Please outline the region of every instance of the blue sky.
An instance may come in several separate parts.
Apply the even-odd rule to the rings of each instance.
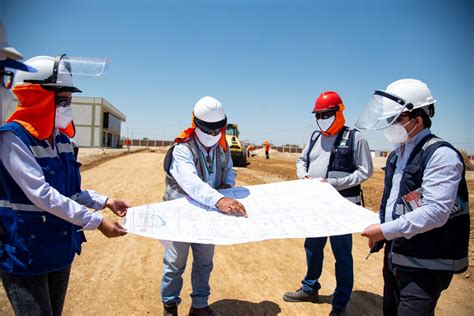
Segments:
[[[10,44],[23,53],[26,59],[39,55],[101,56],[113,59],[110,71],[104,79],[95,81],[77,80],[75,84],[84,91],[83,96],[104,97],[127,115],[127,121],[123,126],[123,134],[138,138],[171,139],[183,128],[189,126],[193,105],[201,96],[212,95],[222,102],[230,122],[239,123],[242,139],[260,143],[266,138],[278,145],[289,143],[303,145],[316,125],[311,111],[315,100],[322,91],[331,90],[339,92],[346,106],[346,123],[352,126],[375,89],[384,89],[390,82],[404,78],[416,78],[426,82],[437,100],[432,131],[460,148],[474,154],[474,1],[443,0],[263,1],[227,1],[61,0],[0,0],[0,16],[6,24]],[[381,132],[364,133],[372,149],[391,149]]]

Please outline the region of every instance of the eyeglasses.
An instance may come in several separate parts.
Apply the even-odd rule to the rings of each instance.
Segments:
[[[404,114],[401,114],[397,117],[393,116],[386,119],[386,120],[388,124],[392,124],[401,123],[406,118],[410,115],[402,113]]]
[[[66,107],[70,105],[71,103],[72,97],[66,96],[57,96],[56,95],[55,100],[56,107]]]
[[[322,119],[327,119],[333,116],[334,114],[335,116],[336,111],[330,111],[328,112],[320,113],[316,113],[315,115],[317,120]]]
[[[6,89],[10,89],[12,86],[14,75],[14,73],[10,71],[8,71],[0,70],[0,73],[2,82],[2,86]]]
[[[215,129],[210,129],[206,127],[202,126],[200,126],[199,129],[206,134],[214,136],[218,135],[221,131],[221,128]]]

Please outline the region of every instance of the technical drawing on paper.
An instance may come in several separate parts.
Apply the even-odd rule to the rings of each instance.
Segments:
[[[225,215],[212,208],[206,207],[188,198],[129,208],[126,218],[125,225],[129,232],[148,237],[164,240],[217,244],[233,244],[270,239],[291,238],[316,237],[337,235],[360,232],[366,227],[378,222],[378,216],[373,212],[356,205],[346,200],[330,185],[315,179],[311,180],[299,180],[226,189],[220,192],[228,197],[237,199],[246,207],[248,218]]]

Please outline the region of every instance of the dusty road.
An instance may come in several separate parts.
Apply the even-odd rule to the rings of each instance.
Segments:
[[[231,246],[220,246],[216,247],[215,266],[211,278],[211,293],[210,302],[213,308],[223,315],[327,315],[330,310],[330,296],[335,286],[334,261],[329,245],[326,249],[325,265],[321,281],[323,287],[320,292],[323,301],[319,304],[305,303],[285,303],[281,297],[285,291],[297,289],[305,272],[305,257],[302,239],[268,241]],[[163,248],[157,241],[132,235],[110,240],[96,231],[86,233],[88,241],[83,248],[83,254],[77,257],[74,263],[63,315],[161,315],[162,307],[159,294]],[[163,152],[152,153],[144,152],[118,157],[83,172],[83,188],[93,189],[104,194],[125,199],[133,205],[138,205],[161,201],[164,188],[164,175],[162,169]],[[382,291],[381,263],[383,255],[375,254],[366,262],[367,247],[366,240],[355,234],[353,250],[355,274],[355,285],[351,301],[348,307],[348,315],[381,315]],[[255,156],[248,168],[238,168],[238,185],[267,183],[294,178],[294,159],[272,159],[268,162]],[[474,281],[465,275],[454,278],[449,289],[443,293],[437,308],[438,315],[472,315],[474,310]],[[375,208],[380,196],[382,175],[378,172],[365,187],[366,201]],[[190,307],[190,263],[184,277],[180,315],[185,315]],[[12,315],[11,310],[2,288],[0,294],[0,315]],[[114,216],[108,211],[102,211],[107,216]]]

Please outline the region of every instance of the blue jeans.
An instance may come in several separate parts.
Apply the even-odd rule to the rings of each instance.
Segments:
[[[335,310],[344,310],[350,299],[354,281],[353,272],[352,243],[352,234],[347,235],[331,236],[330,239],[331,246],[336,260],[335,267],[337,285],[333,295],[332,305]],[[302,281],[302,289],[306,292],[310,293],[318,290],[322,287],[318,281],[322,273],[324,253],[324,248],[328,237],[322,237],[318,238],[307,238],[304,245],[306,253],[307,263],[307,273],[305,277]]]
[[[193,254],[192,272],[191,274],[192,290],[191,296],[192,302],[192,307],[201,308],[208,306],[208,298],[210,294],[210,288],[209,281],[211,272],[213,268],[213,258],[215,245],[179,242],[174,242],[165,252],[163,260],[163,271],[161,287],[161,298],[163,303],[168,304],[181,303],[180,294],[183,283],[182,275],[185,270],[190,246]]]
[[[2,282],[6,293],[12,306],[15,315],[42,316],[57,315],[61,315],[65,299],[69,278],[71,266],[62,270],[44,274],[27,276],[19,275],[13,275],[5,272],[1,272]]]

